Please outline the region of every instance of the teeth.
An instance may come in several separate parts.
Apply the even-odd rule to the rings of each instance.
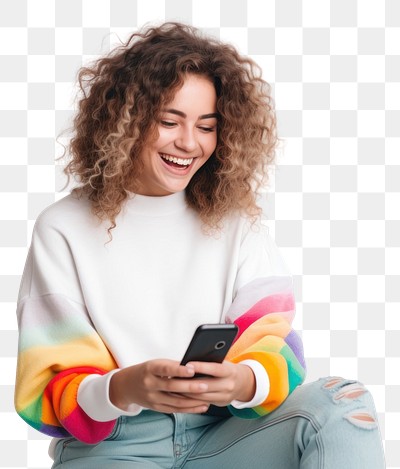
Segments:
[[[161,157],[166,160],[183,166],[188,166],[192,163],[193,159],[194,158],[184,159],[175,157],[165,154],[160,154]]]

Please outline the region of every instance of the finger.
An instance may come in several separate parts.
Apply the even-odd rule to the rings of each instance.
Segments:
[[[214,393],[203,393],[205,394],[196,395],[197,398],[205,403],[217,405],[228,405],[232,400],[230,394],[220,392],[216,392]],[[188,394],[182,395],[182,396],[189,399],[195,398],[194,397],[194,395]]]
[[[194,376],[194,370],[193,366],[182,366],[178,362],[170,360],[155,360],[150,363],[150,372],[154,375],[160,377],[169,377],[190,378]]]
[[[162,378],[158,384],[157,383],[157,388],[161,391],[172,393],[180,394],[191,393],[203,393],[208,391],[209,387],[206,382],[193,379],[186,379]]]
[[[199,407],[204,407],[208,403],[204,401],[196,398],[195,396],[187,397],[180,394],[168,393],[161,393],[160,397],[157,400],[157,404],[168,407],[176,409],[180,412],[186,409],[193,409]]]
[[[163,367],[157,375],[161,377],[176,378],[180,378],[182,379],[187,378],[191,378],[195,375],[194,367],[190,365],[184,365],[177,364]]]
[[[223,364],[211,362],[191,362],[187,364],[193,366],[195,373],[209,376],[213,377],[222,378],[228,376],[230,372],[229,367],[225,365],[225,361]]]
[[[165,413],[184,413],[201,414],[207,412],[209,405],[204,403],[201,404],[203,405],[191,407],[176,408],[165,405],[161,405],[154,409],[160,412]]]
[[[191,378],[195,375],[195,371],[194,367],[190,364],[185,364],[187,365],[180,365],[177,370],[176,374],[173,376],[176,378]]]

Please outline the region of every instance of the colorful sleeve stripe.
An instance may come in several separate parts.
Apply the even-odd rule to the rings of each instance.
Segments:
[[[90,374],[104,374],[117,367],[116,363],[107,348],[93,328],[84,307],[57,295],[47,295],[39,298],[25,300],[18,306],[18,317],[20,330],[17,375],[15,393],[15,404],[17,412],[27,423],[39,431],[54,437],[63,437],[71,435],[87,443],[95,443],[105,438],[112,430],[116,421],[102,423],[92,420],[77,404],[77,393],[79,385],[84,378]]]
[[[268,277],[258,278],[253,280],[239,289],[227,314],[228,317],[234,320],[246,314],[252,314],[259,317],[270,312],[282,312],[286,317],[290,323],[294,316],[294,311],[295,305],[293,293],[293,286],[292,279],[287,276],[272,276]]]
[[[77,396],[79,385],[87,375],[96,374],[103,375],[107,371],[90,367],[82,367],[63,371],[58,374],[48,385],[44,393],[44,399],[55,412],[58,420],[62,425],[65,430],[72,434],[81,441],[88,443],[95,443],[100,441],[107,437],[111,432],[115,424],[115,420],[107,422],[97,422],[92,419],[81,409],[77,403]],[[43,415],[43,421],[47,417]]]
[[[100,441],[108,436],[111,432],[115,424],[115,421],[105,422],[96,422],[88,417],[77,404],[76,396],[80,382],[90,374],[103,374],[107,371],[94,368],[86,367],[82,367],[63,371],[56,375],[50,382],[40,397],[28,407],[19,412],[20,416],[30,425],[37,430],[50,436],[61,438],[73,435],[80,440],[89,443],[94,443]]]
[[[237,340],[240,336],[250,325],[270,312],[280,312],[282,317],[286,318],[289,323],[294,315],[294,303],[293,296],[289,294],[275,294],[260,300],[245,314],[236,319],[235,322],[239,328],[239,334]]]
[[[302,343],[299,337],[290,325],[294,310],[294,298],[291,292],[287,289],[282,293],[275,292],[269,280],[268,288],[271,294],[264,298],[260,298],[246,311],[236,318],[229,315],[230,310],[226,318],[240,327],[238,337],[231,348],[227,358],[233,362],[237,363],[247,359],[255,360],[262,364],[268,374],[270,382],[270,390],[267,399],[260,405],[252,409],[239,409],[229,406],[231,413],[243,418],[256,418],[269,413],[276,409],[298,385],[302,383],[305,377],[305,364]],[[249,292],[254,291],[254,284],[261,286],[263,282],[259,279],[246,288],[239,291],[238,296],[245,293],[247,297],[245,302],[249,303]]]

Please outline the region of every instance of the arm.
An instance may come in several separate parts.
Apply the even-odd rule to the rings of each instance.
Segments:
[[[103,375],[116,367],[114,360],[100,338],[94,330],[85,314],[84,307],[58,295],[46,295],[42,297],[26,299],[18,305],[18,315],[20,334],[15,399],[16,410],[25,421],[36,429],[51,436],[62,437],[72,435],[85,442],[92,443],[105,438],[113,429],[115,421],[99,422],[89,417],[77,403],[77,394],[80,383],[90,375]]]
[[[244,418],[255,418],[266,414],[276,409],[305,377],[305,366],[301,341],[291,327],[295,309],[292,280],[275,246],[260,225],[246,230],[241,240],[240,253],[236,270],[236,280],[232,303],[225,315],[225,322],[236,323],[239,328],[239,334],[223,365],[195,362],[195,372],[213,376],[213,378],[202,380],[207,382],[208,388],[207,392],[197,397],[220,407],[228,405],[231,413]]]
[[[291,284],[290,278],[286,277],[259,279],[243,288],[238,294],[230,310],[231,316],[227,316],[228,321],[237,323],[240,331],[238,337],[228,353],[227,360],[222,364],[202,362],[194,362],[195,371],[212,377],[199,380],[207,385],[207,390],[196,397],[216,406],[227,406],[232,414],[244,418],[255,418],[268,414],[278,407],[303,380],[305,375],[305,368],[301,340],[291,328],[289,317],[293,315],[293,297],[289,292],[284,290],[285,283],[288,288]],[[242,309],[243,303],[252,302],[251,290],[256,287],[257,294],[268,295],[256,302],[246,312],[235,319],[236,308]],[[276,288],[280,288],[281,294],[276,294]]]
[[[51,436],[63,437],[71,434],[80,440],[90,443],[96,442],[108,436],[114,427],[115,419],[105,422],[99,422],[90,417],[78,404],[77,395],[80,384],[86,377],[104,375],[118,366],[94,328],[83,300],[78,277],[73,257],[67,242],[59,231],[49,224],[40,221],[35,228],[29,253],[21,285],[17,311],[19,330],[19,343],[15,398],[16,410],[25,421],[36,429]]]
[[[262,225],[247,229],[243,236],[234,299],[226,315],[226,321],[236,323],[239,327],[239,334],[227,357],[232,363],[239,363],[250,359],[261,365],[265,372],[269,386],[266,399],[252,408],[244,408],[240,409],[230,406],[230,411],[235,415],[246,418],[254,418],[269,413],[279,406],[294,389],[303,382],[305,375],[305,365],[301,340],[291,326],[295,312],[295,304],[292,281],[287,269],[275,245],[269,237]]]
[[[242,289],[237,296],[237,301],[241,303],[241,297],[245,297],[246,301],[250,301],[252,294],[265,295],[240,316],[231,318],[239,327],[240,333],[227,358],[234,363],[239,363],[245,360],[253,360],[262,365],[269,379],[269,391],[265,400],[254,408],[240,409],[230,406],[231,413],[244,418],[255,418],[269,413],[278,407],[297,386],[303,382],[305,375],[305,365],[301,340],[291,326],[291,319],[293,315],[294,300],[291,291],[291,278],[279,277],[278,278],[258,279]],[[235,311],[235,303],[231,309]]]

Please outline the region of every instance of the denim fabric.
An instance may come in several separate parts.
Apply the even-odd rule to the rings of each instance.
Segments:
[[[71,469],[75,468],[96,469],[108,468],[117,469],[127,468],[244,469],[335,469],[340,468],[363,469],[380,469],[385,467],[382,444],[372,397],[362,384],[340,378],[331,377],[301,386],[295,390],[279,408],[268,416],[252,420],[202,415],[180,414],[168,415],[145,410],[137,417],[121,417],[109,438],[96,445],[86,445],[72,438],[60,440],[56,445],[53,469]]]

